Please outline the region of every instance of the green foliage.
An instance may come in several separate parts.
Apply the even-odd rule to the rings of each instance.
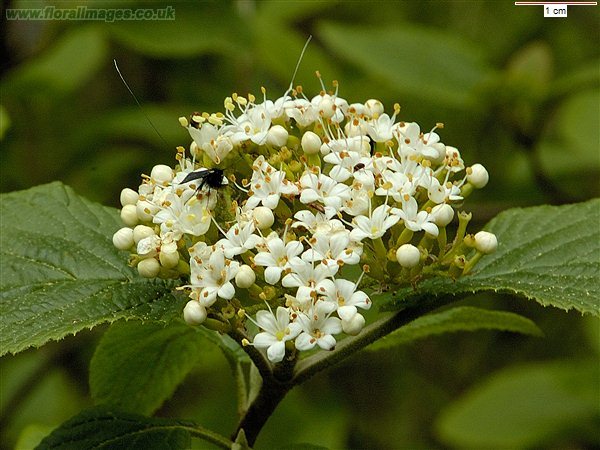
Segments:
[[[190,448],[190,434],[187,428],[192,426],[189,422],[167,419],[149,418],[141,416],[98,407],[93,409],[86,410],[69,420],[43,440],[37,448],[38,450],[57,449],[63,450],[89,448],[129,448],[165,450]]]
[[[361,27],[328,23],[321,26],[320,35],[332,50],[358,65],[366,72],[379,76],[392,90],[402,94],[417,92],[428,100],[458,108],[473,108],[477,102],[475,87],[488,75],[489,70],[477,48],[461,38],[425,28],[405,25],[401,28]],[[436,68],[432,71],[430,64],[434,60]]]
[[[90,388],[95,404],[104,404],[126,411],[149,415],[155,412],[166,399],[170,398],[176,388],[190,372],[193,367],[201,361],[206,361],[207,347],[216,344],[231,358],[243,360],[248,359],[240,348],[226,337],[202,327],[192,327],[180,322],[171,323],[168,327],[163,323],[144,323],[134,321],[114,323],[104,335],[95,351],[90,367]]]
[[[499,245],[496,253],[484,257],[476,267],[475,273],[457,280],[434,278],[422,282],[415,291],[408,289],[399,290],[385,307],[387,309],[402,308],[406,301],[416,301],[424,296],[437,295],[452,295],[482,291],[507,292],[535,300],[545,306],[553,306],[567,310],[573,308],[581,312],[599,316],[600,286],[597,281],[600,268],[600,230],[597,225],[600,220],[600,198],[583,203],[557,207],[545,206],[505,211],[492,220],[486,228],[497,235]]]
[[[24,191],[1,195],[1,210],[2,218],[0,243],[2,259],[2,273],[0,301],[0,354],[15,353],[32,346],[40,346],[50,340],[57,340],[86,328],[121,319],[165,320],[180,313],[182,306],[181,300],[173,294],[173,283],[144,279],[127,265],[125,255],[113,248],[111,236],[120,227],[117,211],[90,202],[78,196],[69,188],[58,182]]]
[[[487,310],[473,307],[456,307],[445,311],[432,313],[418,318],[366,348],[372,350],[384,349],[412,342],[429,336],[458,331],[472,331],[484,329],[516,332],[536,336],[541,336],[542,332],[531,320],[513,313]]]
[[[92,396],[96,404],[106,404],[122,410],[149,415],[153,413],[164,401],[170,397],[177,386],[201,358],[204,348],[208,344],[201,334],[209,332],[204,329],[197,329],[179,323],[168,326],[158,323],[120,322],[112,325],[100,341],[90,365],[90,386]]]
[[[440,436],[446,443],[458,448],[530,448],[542,444],[550,444],[554,447],[562,447],[561,440],[573,433],[586,430],[594,435],[593,430],[600,416],[597,387],[600,374],[597,361],[583,361],[575,362],[557,361],[514,367],[494,375],[453,403],[444,411],[437,424]]]
[[[9,77],[7,88],[14,91],[22,90],[28,93],[32,93],[35,97],[48,95],[54,92],[60,95],[74,91],[82,87],[99,69],[106,59],[107,47],[103,34],[99,28],[94,26],[74,28],[68,33],[49,51],[43,57],[23,66]]]
[[[177,116],[222,108],[223,97],[234,91],[244,94],[266,86],[270,96],[286,91],[299,52],[308,34],[314,35],[296,78],[309,96],[321,89],[313,71],[320,70],[327,88],[333,78],[340,81],[340,94],[350,100],[379,97],[388,109],[396,101],[402,105],[401,119],[428,123],[445,122],[442,140],[459,148],[467,161],[481,161],[491,174],[490,185],[468,201],[480,222],[473,225],[473,231],[501,211],[515,206],[582,201],[599,196],[598,122],[599,52],[593,37],[597,30],[599,8],[570,7],[568,21],[545,20],[539,9],[492,2],[394,2],[309,2],[208,2],[175,4],[177,20],[94,23],[68,21],[4,22],[6,43],[0,112],[1,192],[18,190],[60,179],[85,197],[117,206],[119,189],[139,184],[139,175],[157,163],[172,163],[175,145],[189,145],[189,136],[177,123]],[[293,390],[260,439],[280,447],[292,441],[311,442],[313,435],[328,436],[330,448],[380,447],[433,448],[449,445],[472,447],[478,428],[466,439],[448,436],[443,444],[429,429],[436,412],[487,373],[520,360],[588,357],[598,351],[597,318],[581,318],[577,310],[598,314],[597,259],[597,235],[579,236],[575,242],[562,241],[572,228],[546,236],[558,243],[553,250],[546,239],[534,240],[535,227],[550,229],[554,226],[534,223],[540,216],[532,215],[513,231],[512,211],[497,222],[507,221],[497,254],[485,257],[474,274],[457,282],[424,280],[417,292],[402,290],[395,308],[420,300],[429,289],[443,296],[478,291],[503,291],[507,296],[481,294],[475,299],[503,309],[517,309],[543,327],[546,336],[515,347],[510,333],[480,333],[477,339],[459,334],[394,348],[393,361],[374,352],[363,355]],[[181,313],[184,300],[172,295],[172,285],[140,279],[110,243],[110,235],[120,226],[116,211],[81,200],[69,189],[54,184],[47,193],[46,188],[2,196],[2,269],[0,303],[0,353],[17,352],[106,322],[137,317],[167,320]],[[2,358],[2,447],[12,448],[25,423],[37,422],[22,432],[20,447],[30,449],[45,430],[88,401],[85,377],[73,367],[88,359],[96,333],[82,333],[58,345]],[[163,413],[178,417],[202,417],[202,421],[229,433],[231,424],[212,413],[227,393],[228,380],[211,372],[209,380],[185,382]],[[595,232],[598,223],[596,202],[582,213],[583,205],[571,206],[573,227]],[[113,57],[166,143],[156,136],[114,72]],[[554,430],[542,426],[525,441],[529,447],[556,447]],[[564,448],[597,447],[597,438],[583,429],[564,441]],[[19,364],[19,358],[35,355],[58,369],[30,371]],[[513,295],[537,297],[543,304],[573,309],[569,314],[533,302],[516,302]],[[598,399],[597,383],[588,383],[587,399]],[[505,244],[515,241],[531,247],[506,252]],[[229,341],[216,342],[237,350],[231,361],[245,354]],[[539,379],[545,383],[544,369],[557,374],[551,365],[540,366]],[[90,274],[90,252],[101,254]],[[280,433],[292,420],[298,433]],[[541,408],[530,418],[511,411],[529,425]],[[11,7],[35,7],[30,2],[16,2]],[[123,7],[149,7],[133,0]],[[572,285],[581,271],[582,288]],[[62,349],[47,359],[49,349]],[[537,279],[547,284],[534,288]]]

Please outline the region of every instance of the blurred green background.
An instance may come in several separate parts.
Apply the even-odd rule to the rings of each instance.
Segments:
[[[120,189],[139,185],[139,176],[158,163],[174,164],[174,148],[191,142],[176,118],[194,111],[221,111],[224,97],[234,92],[259,94],[263,85],[272,99],[281,96],[288,85],[301,48],[309,35],[314,36],[296,78],[310,98],[321,89],[313,72],[319,69],[327,85],[338,79],[341,96],[352,102],[380,98],[389,112],[396,101],[402,105],[401,120],[416,121],[426,130],[443,121],[442,141],[460,149],[467,164],[482,162],[491,174],[490,184],[465,204],[475,215],[474,231],[502,210],[515,206],[582,201],[599,195],[600,156],[599,141],[599,7],[569,7],[567,19],[543,18],[542,6],[514,6],[512,2],[337,2],[333,1],[141,2],[62,2],[8,1],[3,8],[71,7],[144,8],[175,7],[175,21],[80,22],[76,21],[8,21],[2,9],[2,68],[0,122],[1,192],[9,192],[59,179],[92,200],[117,207]],[[600,446],[599,321],[509,297],[478,295],[463,302],[519,312],[536,321],[547,336],[541,339],[489,332],[449,335],[428,339],[392,351],[364,352],[293,390],[268,423],[256,448],[272,448],[295,442],[309,442],[335,448],[596,448]],[[2,448],[29,448],[52,428],[90,403],[86,368],[102,330],[98,329],[1,360],[0,423]],[[215,349],[207,348],[205,363],[192,373],[158,415],[188,418],[228,435],[235,425],[235,405],[226,361]],[[113,58],[144,108],[137,106],[116,73]],[[144,117],[145,111],[166,142],[159,138]]]

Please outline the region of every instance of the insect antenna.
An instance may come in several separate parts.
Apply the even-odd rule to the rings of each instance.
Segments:
[[[117,64],[116,58],[113,61],[116,70],[121,80],[135,101],[150,125],[156,133],[166,146],[170,146],[166,141],[152,122],[147,114],[130,87],[124,78]]]

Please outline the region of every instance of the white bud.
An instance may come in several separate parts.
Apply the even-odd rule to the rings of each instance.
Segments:
[[[370,117],[377,115],[377,116],[381,115],[384,111],[384,107],[381,101],[374,99],[370,99],[365,102],[365,114]]]
[[[365,105],[361,103],[353,103],[349,105],[349,113],[352,108],[354,110],[352,114],[359,115],[364,114],[366,111]]]
[[[495,252],[497,248],[498,244],[496,236],[492,233],[484,231],[480,231],[474,235],[475,242],[475,246],[476,250],[480,252],[485,254],[489,254]]]
[[[421,254],[418,248],[410,244],[404,244],[398,248],[396,253],[396,257],[398,261],[401,266],[407,268],[411,268],[417,266],[421,258]]]
[[[155,214],[158,212],[159,208],[155,205],[145,200],[141,201],[137,201],[136,208],[137,215],[139,220],[143,222],[151,222]]]
[[[235,277],[236,285],[240,288],[248,288],[254,284],[256,280],[256,276],[254,270],[250,266],[246,265],[241,265]]]
[[[470,167],[470,172],[467,176],[467,181],[473,185],[474,187],[479,189],[485,187],[489,180],[489,175],[487,171],[483,165],[477,163]]]
[[[190,300],[184,308],[183,313],[185,322],[190,325],[198,325],[202,323],[206,320],[207,316],[207,312],[205,307],[201,305],[198,301],[194,300]]]
[[[120,250],[125,250],[129,249],[134,245],[133,232],[131,228],[125,227],[118,230],[113,236],[112,240],[115,247]]]
[[[444,227],[450,223],[453,219],[454,215],[454,209],[450,205],[446,204],[440,204],[433,207],[431,213],[433,217],[433,222],[439,227]]]
[[[136,250],[139,255],[146,258],[150,258],[155,256],[158,252],[161,245],[161,240],[157,235],[152,235],[147,237],[140,240],[137,244]]]
[[[121,219],[126,226],[131,227],[137,225],[139,221],[137,213],[136,205],[129,204],[124,206],[121,210],[120,215]]]
[[[301,141],[301,145],[304,153],[308,155],[315,154],[319,153],[321,146],[321,140],[318,135],[311,131],[308,131],[303,134]]]
[[[274,224],[274,215],[271,209],[267,207],[263,206],[259,206],[252,211],[252,214],[256,224],[257,228],[261,230],[269,228]]]
[[[176,252],[169,252],[161,251],[159,255],[160,264],[167,269],[175,268],[178,264],[179,260],[179,252],[175,251]]]
[[[326,118],[332,118],[335,113],[334,107],[334,103],[333,99],[328,95],[323,96],[323,97],[319,103],[319,111],[325,119]]]
[[[345,333],[353,336],[358,335],[363,328],[365,324],[365,318],[360,314],[358,313],[353,315],[351,319],[347,321],[342,320],[342,328]]]
[[[137,266],[138,271],[141,276],[147,278],[154,278],[159,274],[160,270],[160,263],[156,259],[152,258],[147,258],[149,259],[144,259],[139,262]]]
[[[284,146],[287,142],[288,136],[288,132],[283,126],[279,125],[273,125],[269,130],[267,136],[267,143],[271,145],[276,147],[280,147]]]
[[[173,170],[170,166],[160,164],[153,167],[150,175],[151,179],[155,184],[163,186],[167,186],[172,180],[174,175]]]
[[[442,143],[439,142],[432,144],[428,147],[435,149],[438,153],[438,156],[433,158],[429,157],[428,158],[434,165],[438,165],[442,163],[444,161],[446,154],[446,146]]]
[[[121,191],[120,197],[120,201],[122,206],[131,205],[135,205],[138,200],[139,196],[138,192],[134,191],[135,190],[128,188],[126,188]]]
[[[136,245],[137,244],[138,244],[140,240],[153,235],[155,234],[154,229],[148,226],[144,225],[137,225],[133,230],[133,239]]]

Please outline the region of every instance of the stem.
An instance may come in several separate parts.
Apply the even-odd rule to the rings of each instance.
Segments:
[[[295,374],[292,380],[293,384],[299,384],[305,381],[318,372],[327,368],[343,360],[382,337],[383,337],[419,317],[441,306],[445,302],[434,301],[421,301],[417,306],[409,307],[397,312],[388,314],[370,325],[364,328],[359,335],[352,337],[348,337],[340,342],[332,352],[321,352],[298,362]]]
[[[232,449],[233,442],[225,437],[217,433],[203,427],[197,426],[184,426],[182,428],[188,431],[193,436],[212,443],[221,448],[228,449]]]
[[[257,365],[263,380],[263,384],[258,394],[242,418],[232,438],[234,440],[242,428],[245,433],[248,444],[253,446],[261,430],[278,405],[292,388],[307,380],[317,373],[345,359],[380,338],[419,317],[451,301],[450,297],[445,300],[436,299],[426,300],[422,299],[417,303],[397,312],[389,314],[363,329],[359,335],[342,340],[333,351],[319,353],[300,361],[296,365],[296,360],[286,360],[274,366],[270,365],[258,351],[261,360],[267,366],[262,368]],[[249,349],[257,350],[252,347],[245,347],[246,351],[254,361],[256,356],[248,352]],[[230,333],[235,339],[240,341]]]
[[[272,378],[268,381],[263,378],[263,385],[259,393],[250,406],[245,414],[240,421],[232,439],[233,441],[242,428],[244,431],[249,445],[253,446],[261,430],[278,405],[288,392],[295,385],[291,383],[280,383]]]

